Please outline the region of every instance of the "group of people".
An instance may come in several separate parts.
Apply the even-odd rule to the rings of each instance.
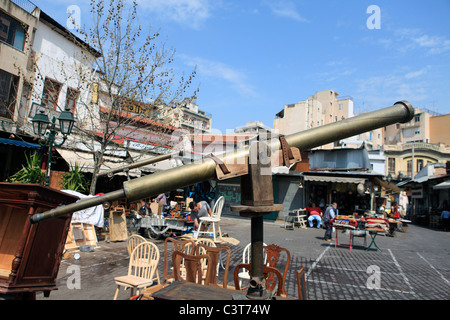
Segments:
[[[194,223],[195,228],[198,228],[199,224],[199,218],[208,216],[212,214],[211,206],[205,201],[201,201],[197,202],[189,202],[189,208],[191,209],[190,218]],[[163,213],[167,206],[167,199],[164,193],[162,193],[152,200],[158,203],[163,206]],[[152,213],[150,206],[151,202],[146,202],[139,210],[141,214],[146,215],[151,215]]]
[[[309,212],[309,216],[307,220],[310,227],[313,228],[313,222],[316,221],[316,227],[320,229],[322,222],[326,230],[325,232],[324,239],[326,241],[331,241],[332,235],[332,227],[330,222],[334,217],[338,215],[337,203],[333,202],[330,206],[327,207],[323,214],[322,210],[313,203],[311,207],[304,208]]]

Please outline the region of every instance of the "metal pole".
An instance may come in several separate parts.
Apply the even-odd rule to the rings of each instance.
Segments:
[[[56,133],[55,126],[56,118],[57,117],[53,116],[50,129],[49,136],[48,144],[49,144],[48,148],[47,167],[45,181],[45,185],[48,186],[50,185],[51,164],[52,160],[52,150],[55,138]]]

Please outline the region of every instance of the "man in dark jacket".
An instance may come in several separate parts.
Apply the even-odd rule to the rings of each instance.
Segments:
[[[324,236],[324,240],[329,241],[331,241],[332,235],[332,227],[330,224],[331,219],[333,219],[338,213],[337,207],[337,203],[333,201],[332,205],[327,207],[323,216],[323,221],[326,228],[325,234]]]

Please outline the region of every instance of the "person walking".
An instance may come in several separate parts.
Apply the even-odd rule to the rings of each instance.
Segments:
[[[323,222],[326,229],[324,237],[325,242],[326,241],[332,241],[332,227],[330,223],[330,222],[338,213],[337,207],[337,203],[333,201],[332,205],[331,205],[327,207],[323,216]]]

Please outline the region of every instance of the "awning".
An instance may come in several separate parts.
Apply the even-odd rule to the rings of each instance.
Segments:
[[[366,179],[365,178],[353,177],[345,177],[335,176],[315,175],[304,175],[304,180],[307,181],[326,182],[345,183],[349,183],[360,184],[360,183],[364,184]]]
[[[87,152],[67,150],[65,149],[57,148],[58,152],[66,162],[72,165],[76,163],[81,166],[83,166],[83,171],[92,173],[94,170],[94,162],[92,154]],[[109,156],[104,155],[105,162],[103,164],[100,170],[103,171],[107,171],[111,169],[121,167],[127,163],[124,158]],[[137,169],[129,169],[129,175],[132,176],[137,177],[141,176],[141,171]],[[125,174],[123,173],[119,172],[115,174]]]
[[[447,181],[440,183],[434,186],[433,187],[434,190],[445,189],[450,189],[450,180],[447,180]]]
[[[17,140],[8,139],[4,138],[0,138],[0,143],[10,145],[22,147],[34,149],[41,149],[42,147],[41,145]]]

